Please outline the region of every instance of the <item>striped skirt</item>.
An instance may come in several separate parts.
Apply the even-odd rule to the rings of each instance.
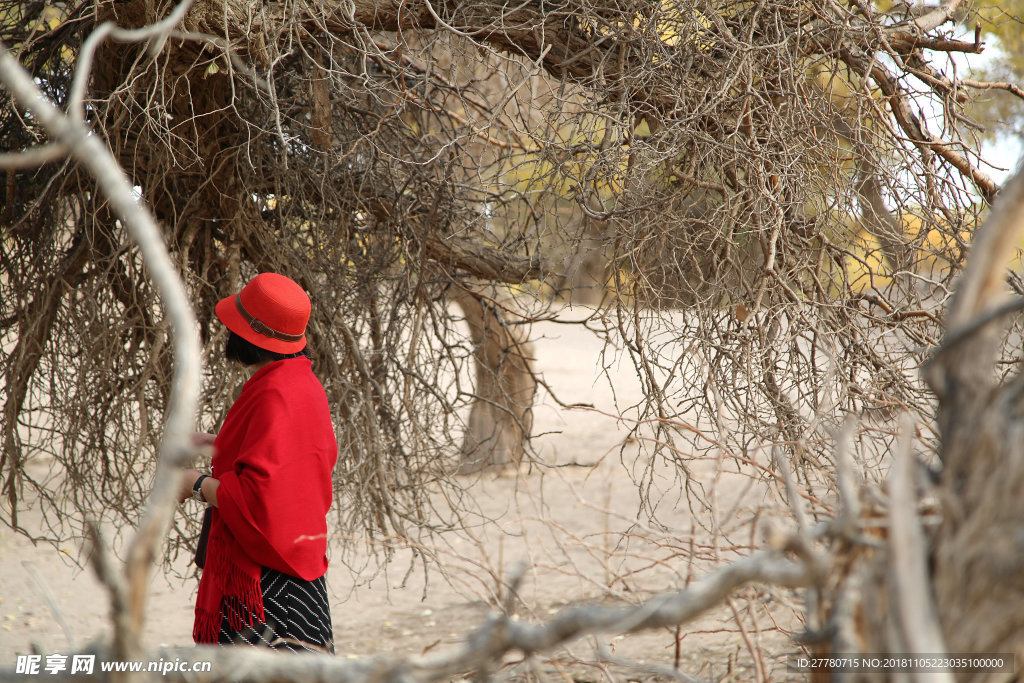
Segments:
[[[221,607],[223,617],[218,639],[219,644],[246,644],[284,650],[334,653],[333,632],[326,587],[325,577],[309,581],[264,567],[261,576],[261,590],[263,599],[265,620],[253,619],[253,626],[245,625],[240,632],[231,628],[231,609],[241,610],[242,623],[249,624],[248,611],[244,606],[232,608],[226,600]]]

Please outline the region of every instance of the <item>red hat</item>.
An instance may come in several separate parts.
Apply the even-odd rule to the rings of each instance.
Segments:
[[[253,278],[239,293],[220,300],[215,307],[215,314],[227,328],[258,347],[277,353],[287,354],[299,352],[306,346],[305,331],[311,311],[310,299],[299,285],[285,276],[274,273],[262,273]]]

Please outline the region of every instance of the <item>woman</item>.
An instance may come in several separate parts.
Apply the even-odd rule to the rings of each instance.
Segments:
[[[219,301],[214,312],[230,332],[225,355],[248,366],[253,372],[216,435],[197,435],[197,441],[213,443],[212,473],[208,476],[194,470],[185,471],[179,500],[193,497],[212,506],[212,520],[197,598],[193,637],[197,643],[244,643],[296,650],[333,652],[333,635],[326,589],[326,516],[332,500],[331,474],[337,457],[337,448],[324,389],[313,373],[306,348],[305,330],[311,310],[310,300],[299,285],[283,275],[264,273],[251,280],[239,294]]]

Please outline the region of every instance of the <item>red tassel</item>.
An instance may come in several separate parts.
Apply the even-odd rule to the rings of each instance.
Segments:
[[[240,632],[246,625],[255,626],[256,621],[265,622],[265,615],[260,580],[261,568],[246,557],[236,541],[223,532],[223,522],[215,516],[212,529],[206,566],[201,579],[196,604],[193,638],[195,643],[216,643],[226,609],[230,628]]]

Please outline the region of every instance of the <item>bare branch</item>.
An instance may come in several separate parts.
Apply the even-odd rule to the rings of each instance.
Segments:
[[[964,86],[979,89],[997,89],[1004,90],[1019,98],[1024,99],[1024,89],[1015,84],[1007,82],[993,82],[979,81],[971,79],[961,79],[957,82]]]
[[[927,32],[932,30],[951,20],[958,9],[964,0],[949,0],[932,11],[918,18],[914,22],[918,30],[922,32]]]
[[[68,114],[72,123],[79,124],[84,120],[84,104],[85,90],[92,71],[94,54],[101,43],[108,38],[121,42],[131,43],[152,40],[149,48],[150,54],[154,56],[160,52],[168,35],[183,19],[192,5],[193,0],[182,0],[178,5],[166,18],[154,24],[139,29],[129,30],[123,29],[110,22],[101,25],[85,40],[77,60],[75,76],[69,92]]]
[[[130,182],[108,149],[78,120],[62,115],[41,93],[30,77],[4,47],[0,44],[0,79],[20,103],[30,111],[58,144],[65,146],[96,178],[98,184],[137,243],[152,277],[159,289],[174,331],[175,351],[175,373],[153,493],[139,529],[129,548],[126,571],[129,594],[130,621],[127,628],[118,629],[116,651],[127,658],[140,651],[139,637],[145,614],[145,598],[152,561],[158,554],[177,503],[176,498],[180,467],[191,454],[190,436],[193,430],[198,396],[201,352],[191,304],[163,243],[161,232],[151,215],[135,196]],[[156,32],[143,32],[141,36],[152,37]]]
[[[884,66],[876,61],[855,55],[850,49],[841,49],[840,53],[844,61],[858,73],[867,73],[871,76],[888,99],[889,106],[898,124],[913,144],[936,153],[973,181],[985,199],[991,204],[999,190],[998,185],[989,177],[977,168],[960,152],[954,149],[953,145],[932,135],[926,131],[920,117],[913,112],[907,96]]]
[[[836,434],[835,457],[838,489],[840,496],[840,512],[837,519],[840,528],[846,533],[852,535],[855,531],[861,512],[859,497],[859,490],[861,479],[857,472],[855,464],[851,455],[852,445],[858,426],[858,420],[855,416],[849,415],[843,421],[840,431]]]
[[[0,169],[17,169],[38,167],[67,157],[69,151],[63,145],[55,144],[48,144],[43,146],[17,153],[6,153],[0,154]]]

